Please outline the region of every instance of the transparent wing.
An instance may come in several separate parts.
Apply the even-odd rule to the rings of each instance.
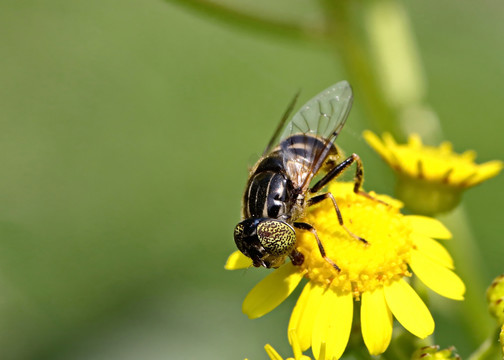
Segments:
[[[306,189],[314,175],[318,172],[320,168],[333,148],[332,144],[342,129],[350,111],[353,99],[351,85],[346,81],[341,81],[328,88],[307,102],[293,117],[286,127],[280,138],[280,146],[283,150],[285,167],[296,188]]]
[[[263,153],[263,156],[267,155],[273,148],[277,143],[277,142],[286,122],[293,110],[299,96],[300,93],[299,90],[290,102],[289,105],[283,115],[273,135],[265,149]]]

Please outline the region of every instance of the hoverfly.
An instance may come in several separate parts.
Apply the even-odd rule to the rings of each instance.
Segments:
[[[234,228],[234,240],[239,250],[252,260],[254,267],[279,267],[289,257],[294,265],[301,265],[304,260],[303,255],[295,249],[297,229],[311,232],[316,240],[322,257],[338,271],[339,267],[328,257],[314,227],[308,223],[299,221],[303,216],[306,208],[326,199],[332,200],[339,223],[350,235],[366,244],[366,240],[355,235],[345,227],[342,216],[334,197],[330,192],[320,193],[321,189],[355,162],[356,170],[354,192],[368,196],[361,188],[363,177],[362,163],[358,155],[353,154],[338,164],[339,151],[333,143],[342,129],[350,111],[353,99],[351,85],[346,81],[341,81],[328,88],[306,103],[292,118],[281,134],[281,132],[294,107],[298,94],[293,99],[275,131],[262,156],[251,169],[242,202],[242,221]],[[323,171],[325,175],[310,188],[310,184],[316,174]]]

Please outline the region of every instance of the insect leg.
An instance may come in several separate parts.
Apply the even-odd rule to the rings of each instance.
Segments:
[[[362,162],[357,154],[353,153],[352,155],[336,166],[332,169],[320,180],[311,188],[309,190],[312,194],[317,192],[333,179],[340,175],[344,171],[354,162],[356,163],[356,170],[354,187],[353,191],[357,194],[364,196],[372,200],[377,201],[386,205],[389,205],[381,200],[375,198],[364,191],[361,188],[363,181],[363,167]]]
[[[340,272],[341,270],[331,259],[326,256],[326,253],[321,241],[320,240],[317,233],[316,229],[311,225],[307,223],[301,222],[294,222],[293,225],[297,228],[303,230],[309,231],[315,236],[321,256],[337,271]]]
[[[302,265],[304,261],[304,255],[295,249],[294,250],[293,249],[289,255],[289,259],[290,258],[293,265]]]
[[[354,192],[359,193],[363,180],[363,167],[360,158],[357,154],[353,153],[352,155],[337,165],[332,169],[320,180],[310,189],[310,193],[316,193],[333,179],[338,176],[344,171],[355,161],[357,166],[355,178]]]
[[[349,235],[367,245],[369,244],[368,241],[350,231],[344,224],[342,215],[335,199],[332,193],[328,192],[323,194],[315,196],[308,201],[308,206],[310,206],[329,198],[331,199],[335,209],[339,223]]]

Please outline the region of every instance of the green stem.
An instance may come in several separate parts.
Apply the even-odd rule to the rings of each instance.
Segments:
[[[481,270],[484,266],[470,226],[470,221],[463,207],[460,206],[450,214],[438,217],[453,232],[454,240],[446,242],[446,245],[453,257],[457,268],[457,272],[467,286],[462,314],[465,327],[472,336],[475,343],[481,343],[492,329],[493,324],[487,310],[488,306],[485,299],[486,288],[482,284],[483,275]]]
[[[277,18],[269,17],[258,14],[253,14],[237,7],[228,7],[217,2],[213,2],[206,0],[168,0],[179,5],[180,5],[207,17],[213,18],[236,27],[254,31],[260,31],[269,35],[273,34],[297,40],[301,40],[309,42],[320,42],[326,40],[326,32],[324,27],[319,24],[302,25],[296,22],[290,22]]]
[[[356,4],[351,1],[345,0],[321,0],[322,5],[325,9],[326,18],[330,40],[337,54],[341,58],[349,77],[350,83],[352,83],[356,93],[359,98],[359,103],[363,104],[368,116],[373,120],[372,123],[381,131],[389,131],[396,135],[400,134],[397,118],[391,106],[386,101],[381,90],[374,68],[372,66],[372,60],[371,55],[365,45],[366,41],[360,36],[359,19],[352,15],[358,12],[354,7]]]
[[[494,360],[499,358],[502,354],[497,338],[497,332],[492,333],[492,335],[485,340],[476,351],[471,354],[468,360]]]

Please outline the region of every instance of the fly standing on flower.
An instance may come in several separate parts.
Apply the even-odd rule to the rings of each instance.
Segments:
[[[354,234],[344,226],[343,217],[331,192],[321,192],[322,188],[339,175],[353,163],[356,162],[356,170],[354,192],[368,196],[361,188],[363,177],[362,164],[358,155],[354,154],[339,163],[339,152],[334,142],[342,129],[350,111],[353,99],[351,85],[346,81],[341,81],[322,92],[305,104],[292,118],[283,131],[284,125],[293,109],[297,96],[293,99],[261,157],[250,172],[242,204],[242,221],[234,228],[234,239],[239,250],[252,260],[254,267],[263,266],[267,268],[280,267],[288,255],[294,265],[301,265],[305,258],[296,249],[296,229],[311,232],[316,240],[322,257],[338,271],[341,269],[326,255],[323,244],[314,227],[308,223],[299,221],[303,216],[306,208],[326,199],[332,201],[340,225],[353,237],[366,245],[366,240]],[[326,174],[311,187],[311,180],[321,171]]]

